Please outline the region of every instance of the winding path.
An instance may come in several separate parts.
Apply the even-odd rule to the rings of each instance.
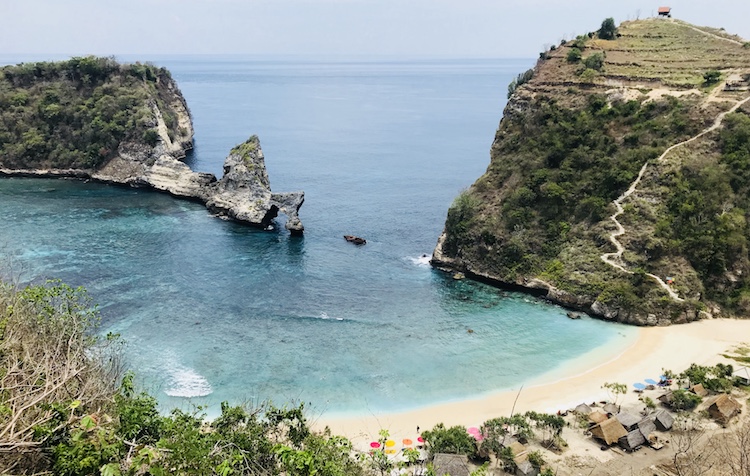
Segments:
[[[624,212],[622,204],[628,197],[634,193],[644,174],[648,166],[648,161],[641,168],[637,177],[625,193],[613,201],[617,211],[609,217],[614,223],[617,229],[609,235],[609,239],[614,245],[617,251],[613,253],[605,253],[600,256],[601,260],[607,264],[619,270],[628,274],[634,274],[634,272],[625,268],[622,263],[622,256],[625,249],[623,245],[616,239],[626,233],[625,228],[616,218]],[[725,116],[735,111],[750,100],[750,96],[737,102],[732,108],[718,115],[713,124],[698,134],[682,142],[670,146],[657,160],[659,162],[663,161],[667,155],[675,149],[692,142],[720,127]],[[659,277],[650,273],[645,274],[655,280],[670,296],[674,300],[680,302],[684,301],[672,288]],[[718,90],[724,86],[718,85],[714,91]]]

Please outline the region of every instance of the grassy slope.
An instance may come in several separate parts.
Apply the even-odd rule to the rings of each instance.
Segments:
[[[624,258],[627,268],[676,277],[677,288],[688,301],[678,304],[643,274],[627,275],[604,264],[598,256],[615,250],[608,237],[615,225],[607,218],[615,210],[611,202],[626,190],[644,163],[654,161],[667,147],[699,133],[744,93],[723,92],[703,84],[703,73],[716,69],[750,74],[750,48],[698,32],[692,26],[677,21],[643,20],[619,25],[620,36],[614,40],[586,39],[582,53],[583,60],[598,52],[605,56],[602,70],[585,72],[582,62],[567,62],[572,41],[547,53],[547,59],[539,62],[533,79],[516,90],[508,105],[491,150],[492,161],[485,175],[455,201],[448,214],[442,250],[448,264],[509,283],[521,284],[538,277],[560,289],[581,297],[576,304],[589,306],[595,299],[621,311],[618,320],[635,321],[650,313],[664,319],[681,320],[687,310],[713,309],[716,301],[726,310],[741,310],[739,303],[746,287],[743,276],[744,264],[735,270],[730,263],[747,262],[746,240],[750,239],[745,222],[744,177],[732,181],[717,168],[711,172],[718,177],[712,190],[725,190],[702,209],[682,210],[678,202],[690,193],[672,194],[672,187],[689,190],[707,182],[699,180],[667,180],[663,174],[672,164],[672,157],[713,157],[713,164],[721,161],[723,146],[718,132],[676,151],[665,163],[651,169],[633,200],[625,203],[626,213],[621,220],[629,232],[620,240],[626,247]],[[691,223],[705,219],[690,214],[716,214],[716,208],[734,208],[732,233],[714,233],[716,243],[702,243]],[[647,95],[666,88],[681,96],[649,100]],[[708,245],[718,248],[709,257],[695,256]],[[706,225],[699,232],[710,235],[715,228]],[[719,256],[726,267],[711,266]]]

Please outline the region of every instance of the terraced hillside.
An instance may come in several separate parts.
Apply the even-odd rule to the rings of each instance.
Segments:
[[[750,44],[720,30],[698,27],[676,20],[648,19],[621,24],[610,40],[606,30],[584,35],[543,52],[535,69],[523,75],[510,87],[511,96],[495,139],[487,172],[453,202],[434,256],[433,264],[494,282],[525,287],[571,307],[619,321],[648,325],[682,322],[713,314],[750,314],[747,211],[750,207],[750,174],[750,107],[746,105],[750,72]]]

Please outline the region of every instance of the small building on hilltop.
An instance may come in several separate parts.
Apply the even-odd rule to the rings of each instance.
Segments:
[[[741,406],[735,399],[727,394],[722,394],[714,397],[708,407],[708,412],[710,416],[720,424],[725,425],[735,416],[741,412]]]
[[[609,446],[618,442],[619,438],[626,436],[628,433],[619,421],[615,418],[611,418],[595,426],[590,429],[592,436],[600,440]]]
[[[671,18],[671,7],[667,6],[662,6],[658,8],[658,16],[663,17]]]

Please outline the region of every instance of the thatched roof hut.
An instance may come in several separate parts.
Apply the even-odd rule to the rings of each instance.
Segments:
[[[470,472],[469,468],[468,457],[464,455],[447,454],[443,453],[439,453],[434,456],[433,462],[433,466],[436,476],[444,476],[448,475],[453,476],[469,476]]]
[[[539,470],[534,467],[529,461],[524,461],[517,465],[516,472],[515,471],[516,476],[535,476],[539,475]]]
[[[645,444],[646,444],[646,440],[640,430],[636,429],[629,432],[623,437],[619,438],[618,443],[621,447],[627,451],[632,451]]]
[[[695,394],[702,397],[706,397],[708,395],[708,391],[706,390],[702,384],[697,384],[690,387],[689,391],[690,391]]]
[[[730,419],[740,413],[741,407],[739,403],[733,398],[727,394],[722,394],[713,399],[712,403],[708,406],[708,414],[719,423],[724,425],[728,423]]]
[[[639,422],[637,426],[639,431],[643,434],[644,438],[648,439],[649,435],[655,431],[656,431],[656,426],[654,422],[649,418],[645,418]]]
[[[666,405],[667,405],[671,406],[673,399],[672,391],[668,391],[658,397],[657,396],[657,400]]]
[[[596,410],[591,412],[588,416],[590,422],[597,424],[601,423],[609,418],[607,414],[606,414],[600,410]]]
[[[589,415],[593,411],[591,407],[584,403],[582,403],[575,407],[574,411],[576,414]]]
[[[629,434],[616,418],[611,418],[595,426],[590,429],[592,436],[602,441],[607,445],[611,445],[617,442],[620,438]]]
[[[736,370],[732,374],[734,378],[738,379],[743,385],[750,385],[750,368],[746,367],[741,367]]]
[[[623,426],[628,431],[632,431],[637,428],[638,423],[641,421],[641,418],[631,413],[623,412],[616,415],[615,417]]]
[[[611,403],[607,403],[602,407],[603,411],[609,414],[614,415],[618,414],[620,410],[618,406]]]
[[[655,414],[654,419],[654,423],[656,427],[659,431],[669,431],[672,427],[674,423],[674,419],[670,413],[664,410],[661,410]]]

